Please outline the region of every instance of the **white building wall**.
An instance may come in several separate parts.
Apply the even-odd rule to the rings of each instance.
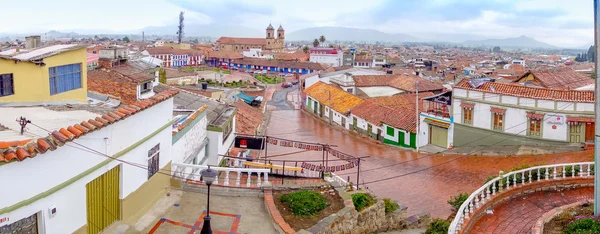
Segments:
[[[484,96],[482,92],[475,91],[469,90],[468,93],[468,97],[472,99],[481,99],[479,100],[483,99],[483,95]]]
[[[557,110],[572,111],[576,110],[575,109],[575,104],[571,102],[558,102],[557,105]]]
[[[536,101],[535,99],[527,98],[520,98],[519,101],[519,105],[529,107],[535,107],[536,105]]]
[[[455,99],[453,99],[453,103],[452,104],[454,121],[458,123],[462,123],[463,122],[463,118],[462,107],[460,106],[461,102],[461,100]]]
[[[202,147],[202,149],[197,148],[206,140],[208,136],[207,127],[208,122],[206,116],[205,116],[197,122],[191,129],[174,144],[172,149],[173,159],[173,163],[184,163],[185,159],[192,157],[197,157],[197,162],[205,156],[205,150],[206,146]]]
[[[459,89],[454,89],[453,92],[453,96],[458,97],[467,97],[467,90]]]
[[[518,104],[518,98],[513,96],[502,96],[502,100],[501,100],[503,104],[519,105]]]
[[[0,207],[7,207],[46,191],[63,183],[107,159],[106,157],[91,153],[73,147],[63,146],[57,149],[20,162],[6,164],[1,166],[0,176],[7,178],[18,178],[18,183],[11,181],[0,182],[3,191],[11,191],[2,194],[3,198],[0,202]],[[37,212],[41,212],[46,233],[71,233],[86,224],[86,184],[113,168],[121,164],[117,161],[113,161],[108,164],[76,181],[60,190],[19,209],[0,215],[4,217],[9,217],[9,221],[1,224],[6,225],[27,217]],[[110,155],[120,152],[146,137],[170,122],[173,105],[172,98],[141,112],[77,139],[74,141],[100,152]],[[147,166],[148,150],[160,143],[159,164],[161,168],[171,161],[171,129],[169,125],[157,134],[119,158],[126,161]],[[148,170],[124,164],[121,169],[120,199],[124,198],[137,189],[147,180]],[[48,217],[48,208],[53,206],[57,207],[57,213],[53,218]]]
[[[369,123],[365,120],[357,116],[351,114],[350,121],[353,121],[353,118],[356,118],[357,120],[357,127],[363,130],[368,130],[367,123]],[[351,122],[350,124],[352,124]]]
[[[527,122],[528,120],[526,116],[527,114],[527,110],[514,108],[507,108],[504,118],[504,131],[508,133],[516,134],[521,135],[526,135],[528,131],[526,131],[528,126]],[[490,126],[491,126],[491,119],[490,121]],[[487,127],[490,129],[491,127]]]
[[[474,105],[473,112],[473,126],[481,128],[490,129],[491,129],[491,113],[490,111],[491,107],[489,104],[483,103],[477,103]]]
[[[592,103],[577,103],[576,106],[576,111],[594,111],[594,104]]]
[[[546,100],[537,100],[537,105],[538,108],[551,109],[553,110],[555,106],[555,102],[554,101]]]
[[[496,94],[486,93],[485,96],[485,100],[487,101],[496,102],[500,102],[500,96]]]
[[[399,130],[394,128],[394,136],[391,136],[387,135],[387,127],[390,125],[383,124],[382,127],[383,129],[382,134],[384,135],[384,139],[390,140],[396,142],[398,142],[400,132],[399,131]]]
[[[325,64],[327,64],[333,67],[340,67],[343,61],[343,54],[341,53],[339,54],[311,54],[309,60],[311,62]]]
[[[565,121],[561,124],[555,124],[549,123],[549,118],[546,114],[546,116],[544,116],[544,120],[542,128],[542,137],[546,139],[551,139],[556,140],[567,141],[568,139],[567,137],[568,129],[566,121]],[[566,120],[566,116],[564,114],[548,113],[549,114],[559,116],[564,120]],[[554,126],[555,128],[552,127]]]

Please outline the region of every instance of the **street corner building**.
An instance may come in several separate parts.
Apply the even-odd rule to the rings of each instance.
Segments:
[[[500,83],[490,79],[472,79],[461,81],[454,87],[452,105],[455,121],[454,140],[456,145],[545,145],[553,146],[571,144],[592,145],[595,133],[594,106],[595,97],[593,91],[547,88],[543,85],[551,82],[539,82],[539,87],[527,86],[514,83]],[[586,81],[579,86],[583,86],[590,83]],[[529,74],[523,78],[530,78]]]
[[[2,52],[0,56],[0,130],[0,176],[7,179],[0,183],[3,192],[0,204],[0,233],[100,233],[115,222],[134,222],[147,212],[166,192],[170,184],[170,170],[172,158],[173,132],[173,98],[179,92],[173,89],[157,93],[153,96],[127,104],[117,104],[88,97],[86,78],[86,49],[75,45],[60,45],[17,51]]]

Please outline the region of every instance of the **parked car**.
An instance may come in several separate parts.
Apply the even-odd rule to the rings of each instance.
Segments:
[[[284,77],[290,77],[294,76],[294,74],[289,73],[284,75],[286,76]]]
[[[263,73],[259,70],[257,70],[252,73],[254,74],[259,74]]]
[[[288,88],[293,86],[291,82],[283,82],[282,85],[283,88]]]
[[[299,81],[298,80],[294,80],[291,82],[293,86],[294,85],[295,85],[299,83]]]
[[[232,65],[231,70],[238,70],[239,68],[235,66],[233,66]]]

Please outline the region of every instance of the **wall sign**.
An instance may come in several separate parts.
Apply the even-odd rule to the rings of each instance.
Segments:
[[[556,124],[561,125],[565,123],[565,119],[566,119],[564,115],[552,114],[546,114],[547,123],[552,124]]]
[[[1,218],[0,219],[0,224],[3,223],[8,222],[10,220],[9,217],[3,217]]]

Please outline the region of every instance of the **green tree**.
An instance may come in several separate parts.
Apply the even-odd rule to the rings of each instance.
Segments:
[[[126,35],[122,40],[123,42],[128,43],[130,42],[130,40]]]
[[[319,45],[320,44],[318,39],[314,39],[313,44],[314,47],[318,47]]]
[[[304,53],[308,53],[309,51],[309,47],[307,46],[303,46],[302,50],[303,50]]]
[[[100,39],[96,34],[94,37],[94,40],[100,40]]]
[[[591,46],[590,46],[587,52],[587,61],[590,62],[594,62],[595,60],[595,49],[593,45]]]
[[[166,70],[163,68],[162,67],[159,71],[159,82],[163,84],[167,84],[166,74]]]
[[[325,36],[323,35],[322,34],[319,38],[319,40],[320,44],[324,44],[324,43],[326,40]]]
[[[199,42],[197,38],[195,38],[192,42],[195,44],[199,44]]]
[[[496,47],[493,47],[492,51],[495,52],[501,52],[501,48],[498,46],[494,46]]]

